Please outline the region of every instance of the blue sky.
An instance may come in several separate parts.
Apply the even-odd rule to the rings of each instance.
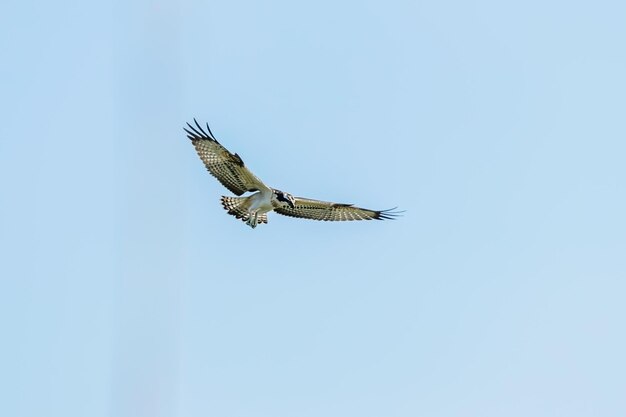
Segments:
[[[626,70],[624,3],[615,1],[267,2],[237,1],[40,2],[10,1],[0,5],[0,115],[0,238],[1,414],[9,416],[399,416],[622,416],[626,414],[625,306],[626,234],[625,154]],[[252,230],[223,211],[218,198],[230,193],[207,174],[181,128],[194,117],[210,124],[216,137],[270,185],[297,195],[382,209],[397,206],[407,211],[399,221],[328,224],[270,215],[269,223]]]

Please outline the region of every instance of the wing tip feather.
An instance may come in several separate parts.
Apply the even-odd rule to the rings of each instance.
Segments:
[[[397,210],[398,207],[392,207],[394,208],[384,210],[376,211],[376,215],[373,219],[382,220],[395,220],[399,217],[402,217],[403,213],[407,212],[404,210]]]
[[[183,127],[183,130],[188,134],[187,137],[192,140],[209,140],[218,143],[209,126],[207,122],[206,126],[209,133],[206,132],[195,118],[193,118],[194,124],[195,122],[196,128],[188,122],[186,124],[189,129]]]

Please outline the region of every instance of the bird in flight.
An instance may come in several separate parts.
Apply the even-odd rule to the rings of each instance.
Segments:
[[[288,193],[267,186],[246,167],[243,161],[237,153],[232,154],[216,140],[207,123],[205,131],[194,118],[195,127],[187,123],[188,128],[184,129],[208,171],[223,185],[239,197],[225,196],[220,197],[222,204],[229,214],[234,216],[253,228],[262,223],[268,224],[267,213],[273,211],[283,215],[298,218],[326,221],[379,220],[393,219],[401,213],[394,209],[382,210],[378,211],[357,207],[351,204],[334,203],[293,196]],[[248,196],[241,196],[247,192],[254,192]]]

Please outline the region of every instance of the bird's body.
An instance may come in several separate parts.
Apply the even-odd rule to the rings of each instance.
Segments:
[[[258,191],[247,197],[232,197],[222,196],[222,204],[227,211],[246,222],[250,227],[255,228],[257,224],[263,223],[267,223],[267,213],[273,210],[278,209],[284,206],[289,206],[289,202],[279,200],[277,192],[283,193],[281,191],[271,189],[271,192],[263,191]]]
[[[277,200],[272,193],[262,192],[260,191],[253,194],[248,198],[250,202],[250,207],[249,211],[258,215],[261,215],[273,210],[279,206]]]
[[[247,169],[238,154],[232,154],[216,140],[207,124],[207,134],[194,118],[196,128],[188,123],[189,129],[185,129],[199,156],[210,173],[215,177],[228,189],[239,197],[222,196],[222,204],[228,213],[245,222],[250,227],[254,228],[259,224],[268,222],[267,213],[274,211],[280,214],[292,217],[329,221],[365,220],[376,219],[380,220],[393,218],[399,214],[392,209],[378,211],[360,208],[353,205],[327,202],[299,197],[295,197],[290,194],[267,186],[258,178]],[[253,192],[248,196],[241,196],[247,192]]]

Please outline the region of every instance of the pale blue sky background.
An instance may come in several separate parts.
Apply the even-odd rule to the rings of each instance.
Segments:
[[[0,328],[0,415],[9,416],[403,417],[408,416],[626,416],[626,255],[626,125],[626,3],[618,1],[348,1],[344,2],[246,1],[33,2],[4,1],[0,7],[0,190]],[[270,214],[270,223],[253,230],[223,212],[218,196],[229,193],[206,173],[181,128],[194,117],[210,123],[216,136],[268,184],[295,194],[382,209],[397,206],[408,211],[399,221],[335,224],[301,221]]]

